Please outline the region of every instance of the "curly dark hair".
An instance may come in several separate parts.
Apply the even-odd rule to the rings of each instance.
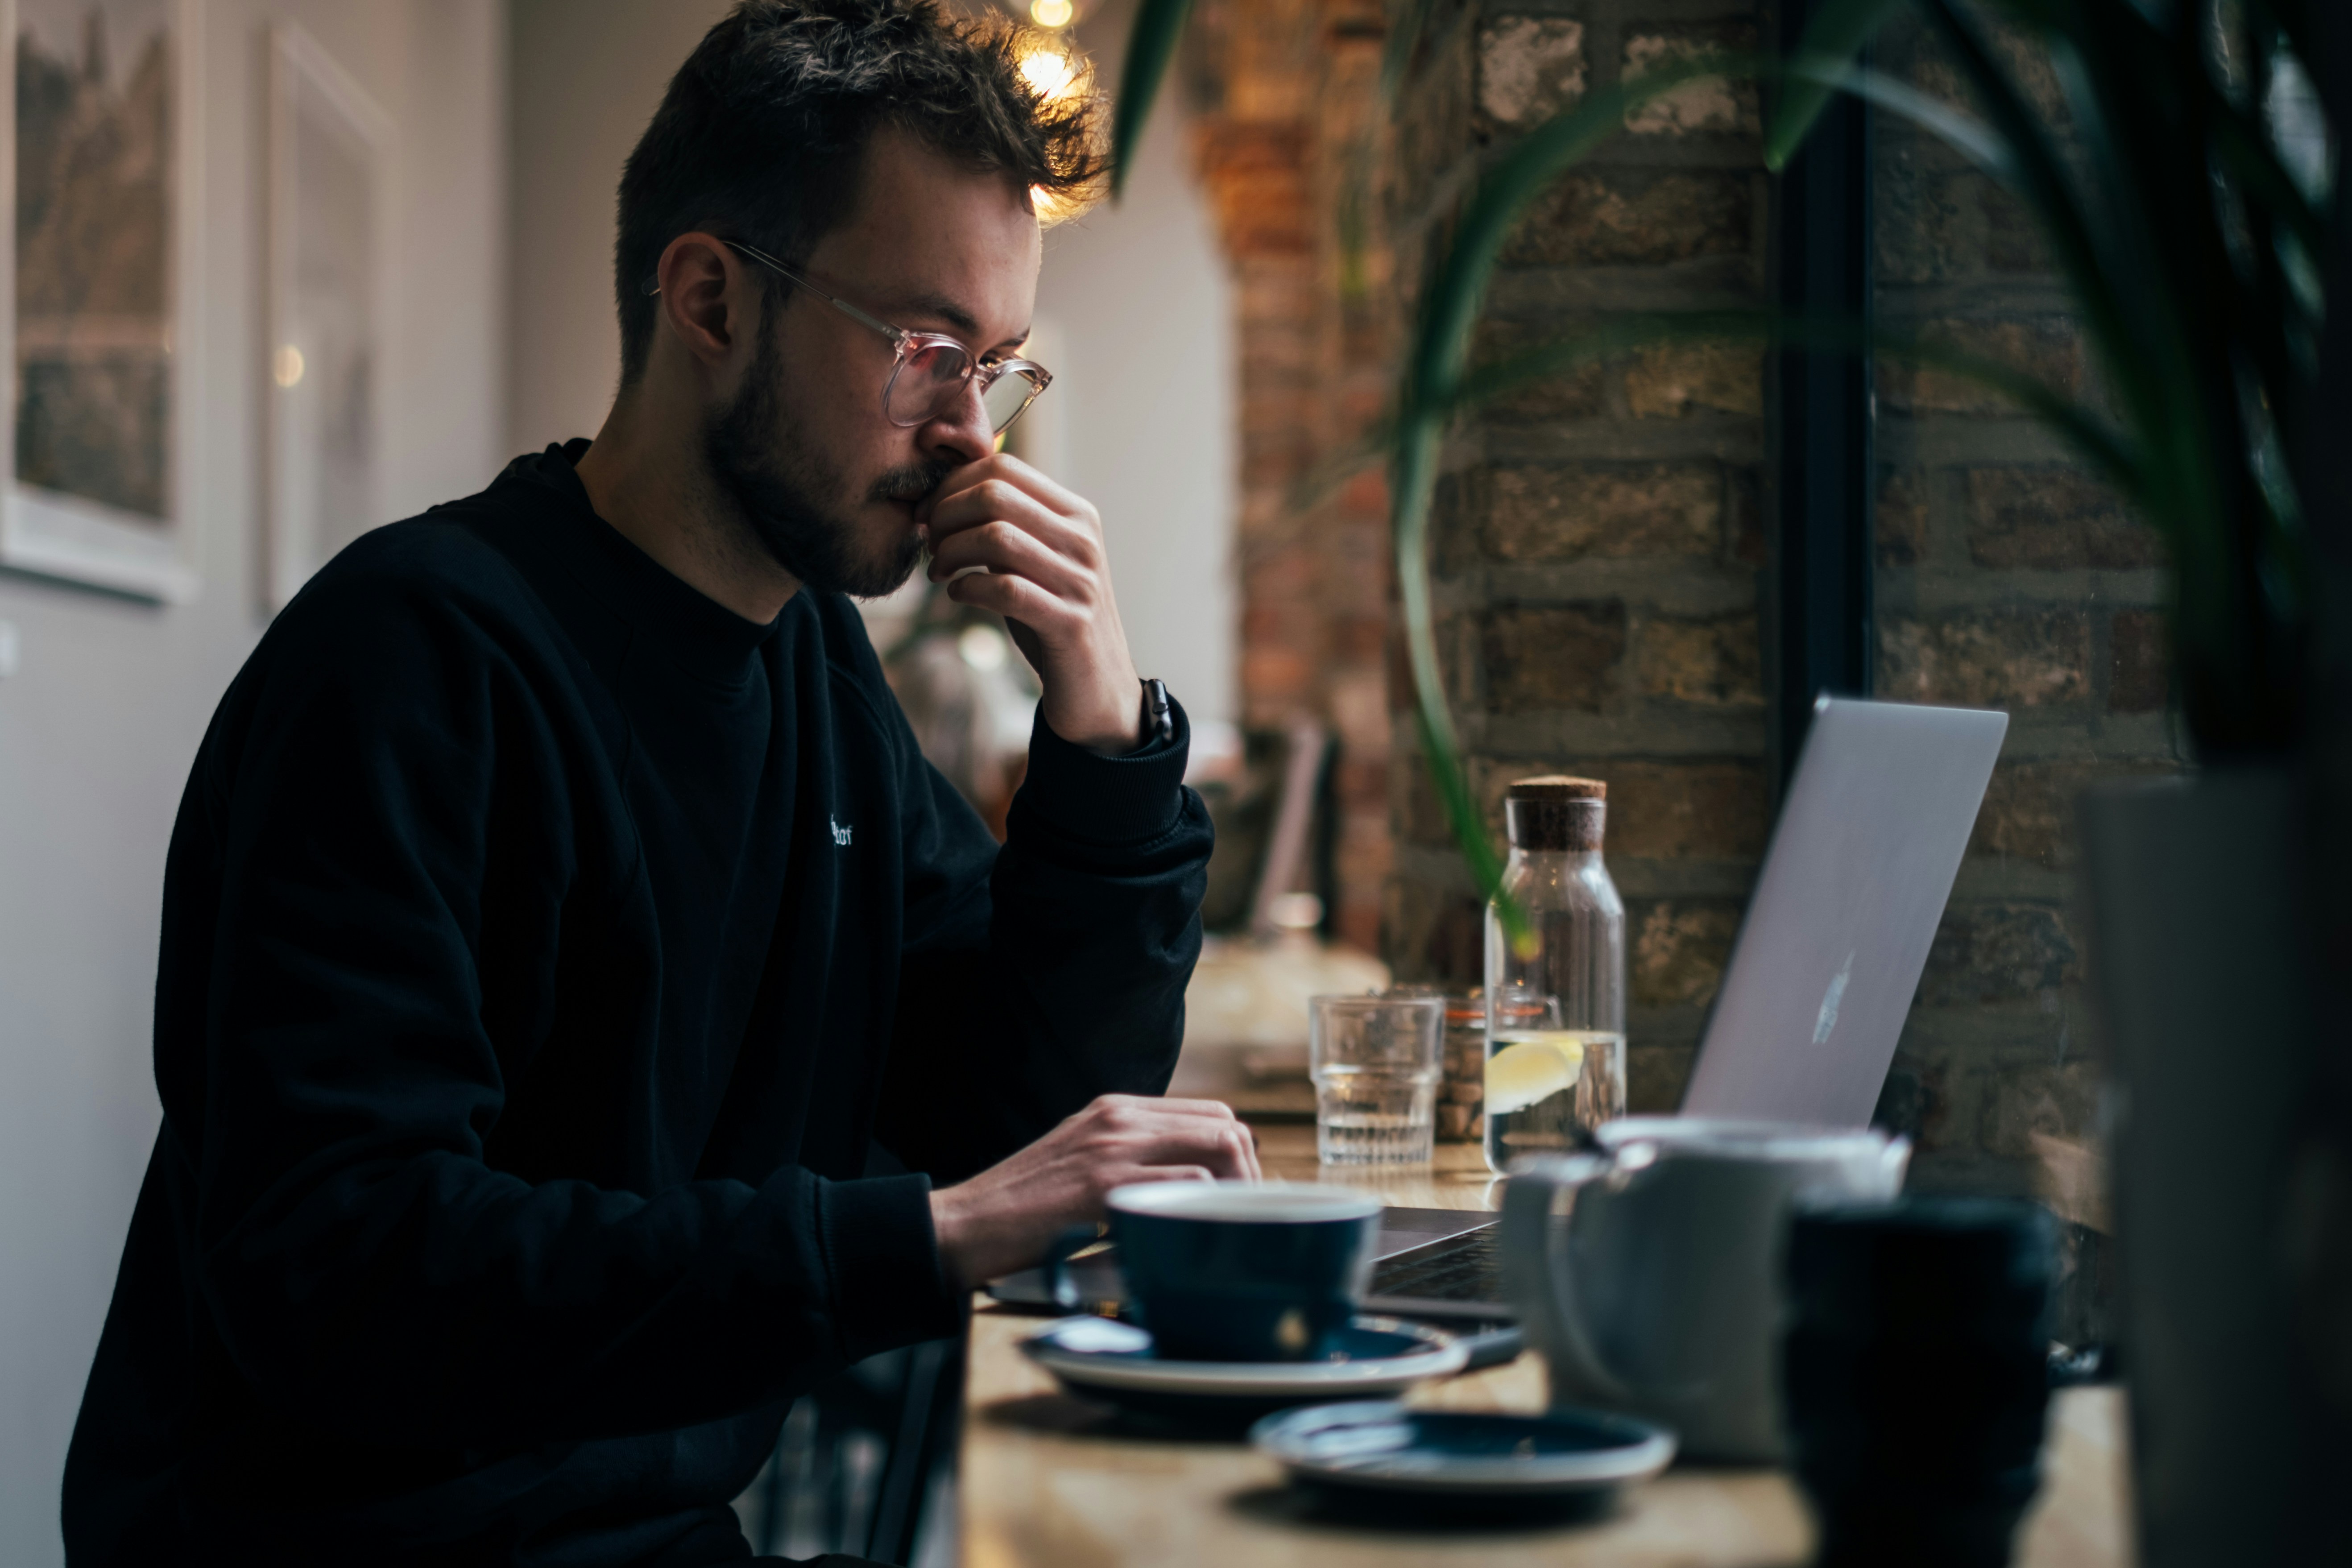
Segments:
[[[615,278],[625,385],[643,373],[656,312],[645,287],[670,239],[698,227],[797,260],[847,216],[857,191],[865,148],[878,127],[898,126],[978,171],[994,171],[1075,206],[1093,195],[1104,171],[1097,102],[1086,91],[1048,96],[1030,85],[1019,68],[1022,31],[1000,18],[967,19],[947,16],[934,0],[745,0],[709,30],[670,82],[661,105],[628,160],[619,186]],[[772,300],[790,288],[761,269]]]

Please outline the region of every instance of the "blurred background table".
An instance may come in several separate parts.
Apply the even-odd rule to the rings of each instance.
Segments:
[[[1778,1470],[1681,1467],[1629,1493],[1615,1514],[1598,1522],[1490,1530],[1377,1528],[1321,1512],[1267,1460],[1241,1442],[1195,1439],[1122,1426],[1108,1407],[1068,1396],[1017,1348],[1043,1320],[984,1305],[972,1318],[958,1486],[964,1568],[1307,1568],[1458,1562],[1487,1568],[1541,1563],[1549,1568],[1751,1568],[1808,1562],[1812,1532],[1797,1489]],[[2020,1537],[2019,1568],[2117,1568],[2130,1561],[2124,1411],[2119,1390],[2063,1392],[2053,1401],[2044,1488]],[[1281,1124],[1256,1128],[1266,1175],[1366,1186],[1396,1206],[1493,1208],[1501,1194],[1476,1145],[1440,1145],[1432,1167],[1381,1175],[1318,1166],[1312,1125]],[[1544,1406],[1544,1371],[1531,1353],[1509,1364],[1418,1389],[1411,1402],[1433,1407],[1537,1412]]]

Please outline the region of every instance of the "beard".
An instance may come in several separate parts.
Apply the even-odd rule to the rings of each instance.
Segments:
[[[922,557],[923,541],[910,530],[901,542],[866,541],[847,510],[823,499],[845,497],[850,488],[835,466],[787,437],[781,407],[783,364],[774,337],[763,332],[759,353],[733,402],[709,418],[703,440],[709,472],[763,547],[792,575],[806,586],[866,599],[887,595],[906,582]],[[868,500],[916,500],[931,492],[952,468],[941,461],[889,468],[868,488]]]

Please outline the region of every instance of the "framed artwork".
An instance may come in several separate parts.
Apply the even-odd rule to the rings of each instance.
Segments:
[[[196,0],[0,0],[14,68],[0,82],[15,132],[14,158],[0,159],[16,213],[15,243],[5,250],[11,310],[0,313],[12,370],[5,397],[11,459],[0,504],[0,565],[169,602],[193,597],[202,578],[188,452],[196,391],[189,301],[201,298],[186,219],[201,208],[197,76],[202,16]]]
[[[299,26],[282,23],[271,29],[269,52],[267,437],[268,462],[266,586],[270,609],[281,608],[317,569],[359,534],[379,523],[378,495],[383,247],[391,122],[352,77]]]

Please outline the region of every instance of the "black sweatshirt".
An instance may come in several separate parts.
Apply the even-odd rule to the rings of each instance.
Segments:
[[[1003,849],[919,752],[851,604],[803,590],[768,627],[745,621],[669,574],[594,515],[573,469],[584,442],[517,460],[485,493],[365,535],[281,614],[220,704],[185,790],[167,862],[154,1040],[163,1115],[67,1465],[63,1523],[75,1568],[137,1563],[703,1563],[747,1554],[728,1503],[761,1466],[795,1392],[855,1359],[959,1330],[961,1303],[940,1271],[923,1174],[867,1175],[878,1164],[953,1180],[1005,1155],[1102,1092],[1161,1090],[1176,1055],[1211,834],[1200,799],[1181,786],[1185,738],[1108,760],[1061,742],[1040,721]]]

